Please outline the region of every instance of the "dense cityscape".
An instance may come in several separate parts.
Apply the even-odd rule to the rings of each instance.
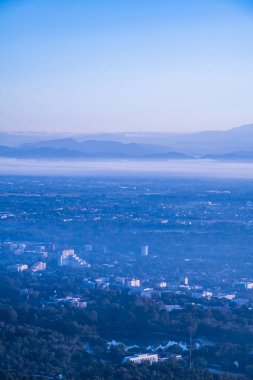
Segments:
[[[144,371],[155,371],[151,378],[161,379],[169,374],[171,379],[187,378],[194,373],[195,378],[216,379],[226,376],[248,378],[253,377],[253,275],[252,271],[253,211],[252,193],[253,185],[252,181],[174,179],[92,178],[2,177],[0,184],[1,274],[3,280],[0,289],[1,348],[0,353],[2,378],[36,378],[134,379],[147,378]]]

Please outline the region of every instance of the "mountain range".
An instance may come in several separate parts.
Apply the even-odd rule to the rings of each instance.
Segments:
[[[54,159],[76,159],[109,158],[142,159],[169,158],[167,159],[185,159],[190,157],[182,153],[169,151],[166,147],[155,145],[141,144],[131,143],[127,144],[113,141],[104,141],[90,140],[82,142],[79,142],[71,138],[64,139],[51,140],[34,143],[23,144],[15,147],[0,146],[0,157],[25,158]]]
[[[253,161],[253,125],[246,125],[225,131],[206,131],[195,133],[115,133],[88,135],[78,135],[68,136],[56,134],[22,134],[0,133],[0,157],[51,159],[117,158],[150,159],[177,159],[198,158],[213,159],[227,161]]]

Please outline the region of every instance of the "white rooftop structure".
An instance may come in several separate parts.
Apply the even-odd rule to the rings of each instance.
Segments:
[[[144,362],[148,362],[151,364],[157,362],[158,362],[158,355],[156,354],[135,354],[137,355],[126,357],[124,358],[123,363],[132,362],[137,363],[139,364]]]

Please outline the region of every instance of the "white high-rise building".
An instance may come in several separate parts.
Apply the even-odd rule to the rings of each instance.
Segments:
[[[63,266],[68,265],[72,266],[73,265],[81,266],[90,267],[90,266],[85,259],[81,259],[75,252],[73,249],[64,249],[62,252],[62,253],[59,258],[59,266]]]
[[[69,256],[73,256],[75,253],[76,252],[72,249],[63,249],[59,259],[59,266],[63,266],[68,264],[68,260]]]
[[[142,245],[141,248],[141,255],[144,256],[148,256],[149,250],[149,249],[148,245]]]

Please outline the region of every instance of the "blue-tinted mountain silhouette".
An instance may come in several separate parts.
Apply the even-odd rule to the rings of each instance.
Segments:
[[[224,131],[206,131],[195,133],[115,133],[88,135],[76,135],[71,137],[57,134],[19,134],[21,135],[14,134],[0,133],[1,144],[3,145],[0,149],[0,155],[7,157],[67,158],[104,157],[113,158],[117,157],[128,158],[190,158],[188,157],[230,160],[252,160],[253,144],[253,125],[247,125]]]

